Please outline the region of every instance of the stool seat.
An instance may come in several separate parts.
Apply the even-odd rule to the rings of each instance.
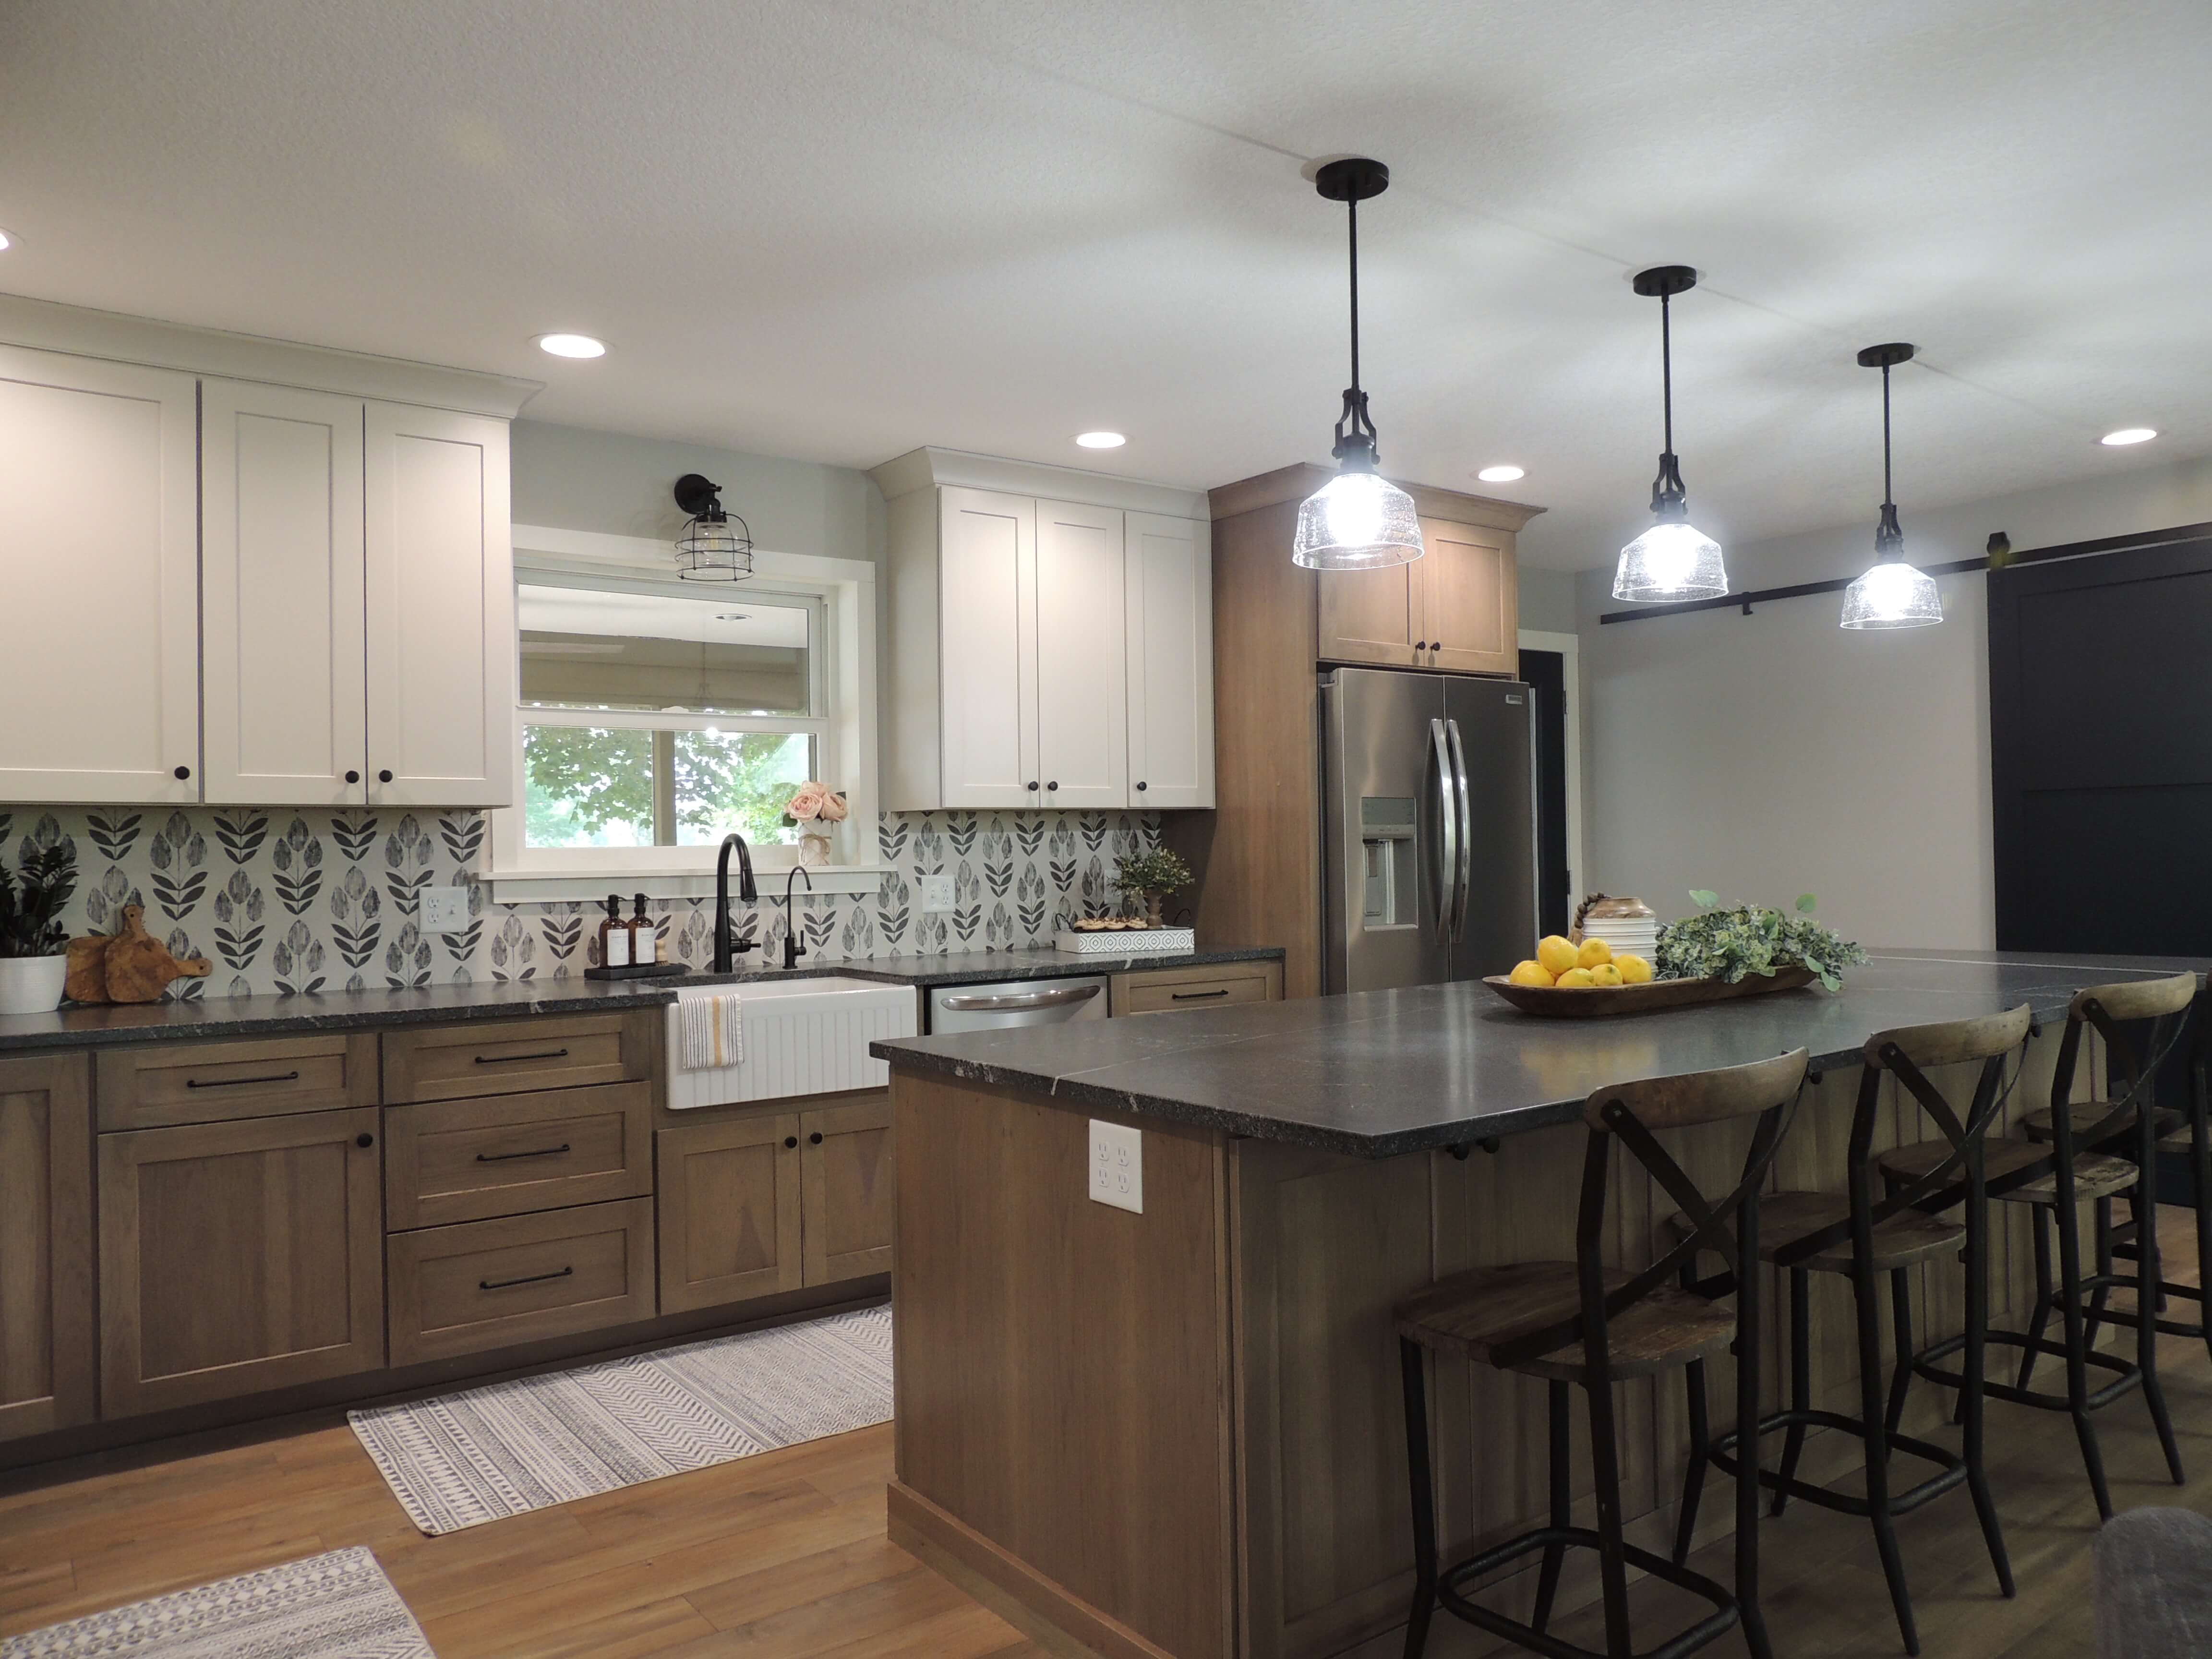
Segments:
[[[2078,1138],[2081,1132],[2101,1123],[2114,1109],[2114,1102],[2076,1102],[2070,1107],[2071,1122]],[[2052,1121],[2055,1109],[2047,1107],[2026,1114],[2014,1125],[2032,1142],[2046,1143],[2052,1139]],[[2166,1136],[2184,1125],[2184,1114],[2171,1108],[2155,1109],[2154,1121],[2159,1135]],[[2113,1136],[2134,1131],[2138,1122],[2138,1108],[2130,1107],[2119,1124],[2111,1132]]]
[[[2077,1153],[2075,1161],[2075,1196],[2082,1200],[2109,1196],[2132,1187],[2136,1173],[2133,1164],[2104,1153]],[[1949,1158],[1954,1150],[1948,1140],[1930,1140],[1904,1146],[1878,1155],[1877,1166],[1885,1175],[1903,1182],[1921,1179]],[[1984,1142],[1984,1180],[1992,1185],[2051,1158],[2048,1146],[2025,1140],[1989,1139]],[[1991,1195],[2006,1201],[2048,1205],[2057,1202],[2057,1173],[2053,1170],[2006,1191]]]
[[[1575,1318],[1580,1307],[1577,1264],[1565,1261],[1547,1261],[1472,1270],[1444,1279],[1398,1306],[1395,1314],[1397,1334],[1428,1349],[1491,1365],[1495,1350],[1517,1336]],[[1723,1352],[1735,1336],[1735,1315],[1716,1303],[1670,1286],[1662,1285],[1607,1322],[1609,1376],[1617,1379],[1653,1375]],[[1582,1344],[1578,1338],[1547,1354],[1510,1367],[1518,1372],[1559,1381],[1582,1382],[1585,1370]],[[1632,1273],[1607,1268],[1603,1278],[1608,1291],[1629,1281]]]
[[[1808,1236],[1849,1219],[1850,1202],[1846,1195],[1807,1191],[1785,1191],[1762,1195],[1759,1203],[1759,1241],[1760,1260],[1774,1263]],[[1966,1229],[1908,1209],[1882,1222],[1873,1230],[1874,1258],[1869,1266],[1885,1272],[1962,1251]],[[1852,1245],[1846,1237],[1790,1265],[1817,1271],[1849,1273],[1852,1265]],[[1676,1237],[1686,1237],[1693,1229],[1685,1216],[1676,1212],[1665,1224]]]
[[[2138,1168],[2127,1159],[2100,1153],[2077,1154],[2074,1167],[2074,1194],[2077,1201],[2106,1198],[2130,1190],[2137,1182]],[[2057,1175],[2054,1170],[2001,1195],[2004,1201],[2049,1206],[2058,1202]]]

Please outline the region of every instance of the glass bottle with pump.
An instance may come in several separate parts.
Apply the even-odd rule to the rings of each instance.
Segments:
[[[634,964],[651,964],[659,962],[661,943],[657,923],[647,914],[647,895],[638,892],[634,898],[634,914],[629,924],[631,933],[630,957]]]
[[[623,968],[631,965],[631,930],[621,915],[619,894],[610,894],[605,901],[606,915],[599,928],[600,964],[608,968]]]

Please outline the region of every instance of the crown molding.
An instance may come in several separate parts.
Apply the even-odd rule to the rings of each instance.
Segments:
[[[888,501],[932,486],[964,487],[1197,520],[1208,518],[1206,493],[1046,464],[1024,462],[924,446],[871,469],[870,475]]]

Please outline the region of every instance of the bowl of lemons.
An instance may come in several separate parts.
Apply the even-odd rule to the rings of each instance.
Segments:
[[[1711,1002],[1809,984],[1812,975],[1807,969],[1788,969],[1734,986],[1716,979],[1656,979],[1651,962],[1638,955],[1614,951],[1604,939],[1589,936],[1579,941],[1553,934],[1538,942],[1534,957],[1518,963],[1508,975],[1488,976],[1482,981],[1517,1010],[1546,1017],[1588,1018],[1643,1012]]]

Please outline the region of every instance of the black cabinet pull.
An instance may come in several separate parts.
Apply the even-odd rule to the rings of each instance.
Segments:
[[[486,1291],[552,1280],[571,1276],[574,1273],[573,1265],[554,1272],[498,1281],[479,1281],[479,1289]]]
[[[565,1143],[555,1147],[514,1152],[500,1154],[477,1154],[477,1162],[495,1162],[565,1154],[572,1150],[571,1144]]]
[[[1207,991],[1193,993],[1170,993],[1171,1000],[1205,1000],[1225,997],[1230,994],[1229,989],[1224,988]]]
[[[393,781],[393,773],[388,769],[380,770],[378,776],[380,782],[388,784]]]
[[[349,784],[357,784],[360,781],[360,772],[356,769],[348,769],[344,775],[344,781]]]
[[[563,1058],[568,1055],[569,1050],[566,1046],[555,1049],[501,1056],[476,1055],[473,1062],[477,1065],[513,1063],[524,1061]]]
[[[296,1080],[301,1077],[301,1073],[296,1068],[285,1073],[204,1080],[189,1078],[185,1085],[189,1089],[223,1088],[288,1082]]]
[[[366,1149],[372,1147],[374,1144],[374,1136],[366,1132],[356,1136],[356,1144],[358,1148]]]
[[[797,1136],[787,1136],[785,1139],[783,1144],[787,1149],[795,1148],[798,1145]]]
[[[179,781],[188,780],[191,775],[191,769],[189,766],[180,765],[173,769],[173,776]]]
[[[813,1132],[809,1136],[810,1144],[817,1145],[823,1144],[823,1137],[821,1132]]]

